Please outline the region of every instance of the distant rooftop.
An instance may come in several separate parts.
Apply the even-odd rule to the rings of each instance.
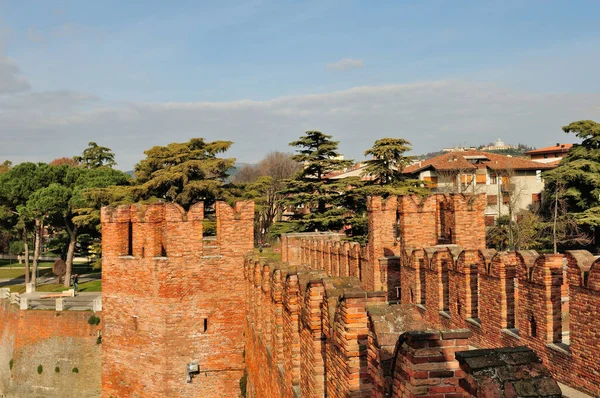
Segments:
[[[525,152],[526,155],[533,155],[549,153],[567,153],[569,150],[573,145],[574,144],[563,144],[557,143],[556,145],[548,147],[542,148],[537,149]]]

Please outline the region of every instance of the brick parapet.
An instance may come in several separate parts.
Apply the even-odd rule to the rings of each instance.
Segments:
[[[433,327],[467,328],[473,332],[472,345],[489,348],[526,345],[535,351],[558,380],[592,394],[600,394],[600,381],[595,373],[599,371],[596,348],[600,340],[594,331],[600,329],[588,309],[600,304],[600,294],[590,286],[590,277],[597,261],[591,254],[582,251],[568,252],[566,256],[569,290],[563,289],[563,255],[540,255],[533,251],[501,253],[485,250],[464,250],[459,253],[449,276],[449,312],[443,315],[439,314],[440,294],[443,290],[441,267],[435,267],[442,249],[427,250],[410,248],[401,258],[401,297],[403,303],[410,303],[412,298],[418,309]],[[425,304],[420,303],[422,265],[426,267]],[[563,334],[567,330],[570,335],[570,344],[563,342]],[[569,307],[565,306],[564,291],[569,293]],[[569,322],[563,322],[567,307]]]
[[[458,384],[471,396],[484,397],[492,396],[497,397],[514,397],[518,396],[556,398],[562,397],[562,393],[560,388],[540,359],[529,347],[516,347],[514,348],[488,349],[474,350],[456,353],[457,358],[464,376]]]
[[[456,352],[469,350],[468,342],[471,332],[467,330],[426,330],[424,331],[412,331],[403,333],[398,340],[395,351],[393,385],[392,397],[396,398],[407,397],[421,397],[460,396],[465,392],[459,385],[459,380],[465,376],[459,368],[458,362],[455,358]]]
[[[103,304],[106,320],[103,347],[103,395],[108,396],[128,396],[135,393],[141,396],[220,396],[237,394],[244,367],[244,341],[240,338],[243,334],[246,303],[250,293],[238,282],[244,278],[244,255],[253,250],[253,202],[241,202],[232,208],[218,201],[215,206],[217,226],[217,240],[203,240],[202,230],[203,212],[202,204],[196,204],[187,212],[175,204],[159,203],[146,206],[137,205],[102,209],[103,242]],[[197,360],[202,374],[202,382],[195,379],[186,384],[186,364]],[[139,372],[143,368],[157,377],[140,379]],[[255,304],[261,296],[254,295]]]

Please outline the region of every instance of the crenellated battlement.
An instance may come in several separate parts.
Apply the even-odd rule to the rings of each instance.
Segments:
[[[251,220],[254,216],[254,202],[237,202],[233,208],[223,202],[217,202],[215,206],[217,229],[216,239],[203,239],[204,204],[200,202],[192,206],[187,212],[176,203],[156,203],[148,205],[137,204],[102,208],[101,220],[106,243],[103,247],[103,255],[125,257],[165,259],[173,257],[196,257],[211,256],[234,250],[246,252],[253,248],[248,243],[238,248],[235,237],[240,233],[253,233]]]
[[[526,352],[521,346],[526,345],[536,353],[526,354],[541,359],[556,379],[595,395],[600,394],[600,385],[597,349],[600,338],[593,330],[600,330],[600,325],[590,309],[600,307],[600,260],[586,251],[569,251],[565,255],[543,254],[530,250],[503,252],[485,248],[485,230],[484,221],[485,199],[484,195],[442,194],[425,197],[403,196],[395,198],[370,198],[368,203],[369,217],[369,240],[366,246],[340,241],[338,236],[323,234],[317,236],[294,234],[293,239],[282,239],[284,250],[298,252],[295,273],[301,269],[324,272],[329,278],[322,278],[322,283],[331,278],[358,278],[364,294],[380,295],[386,299],[380,310],[385,312],[397,305],[408,305],[429,328],[465,330],[470,334],[469,344],[483,348],[517,347],[501,352]],[[397,341],[398,335],[388,336],[376,332],[373,336],[373,346],[369,345],[367,361],[373,366],[370,379],[372,396],[384,396],[389,393],[398,394],[411,380],[394,375],[403,374],[411,364],[404,358],[404,368],[395,373],[381,363],[390,359],[390,341]],[[330,318],[319,324],[328,342],[344,324],[341,312],[329,310]],[[350,387],[331,384],[326,387],[335,397]],[[339,295],[336,300],[330,300],[327,309],[333,304],[344,311]],[[326,366],[351,359],[331,358]],[[319,368],[312,368],[309,378],[320,372]],[[353,308],[352,313],[359,317],[361,309]],[[310,304],[305,295],[304,305]],[[438,391],[448,391],[445,386]]]
[[[169,203],[108,207],[102,209],[103,247],[103,306],[104,310],[103,365],[103,396],[129,396],[143,393],[148,396],[236,396],[239,391],[239,379],[243,376],[244,360],[243,323],[245,308],[243,288],[235,288],[244,277],[243,256],[253,250],[254,202],[239,202],[233,207],[218,201],[215,205],[216,237],[208,237],[203,234],[204,208],[202,203],[195,204],[187,212],[177,204]],[[195,361],[203,373],[201,379],[186,383],[186,365]],[[140,368],[154,376],[150,378],[139,378]]]

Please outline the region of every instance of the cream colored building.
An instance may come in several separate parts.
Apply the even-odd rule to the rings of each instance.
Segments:
[[[480,151],[450,152],[425,161],[416,163],[405,169],[404,173],[420,180],[429,185],[434,192],[483,193],[487,194],[486,224],[492,225],[496,217],[503,215],[511,215],[515,218],[520,211],[529,209],[533,203],[540,201],[544,185],[541,175],[542,171],[556,166],[540,163],[526,159],[501,155]]]

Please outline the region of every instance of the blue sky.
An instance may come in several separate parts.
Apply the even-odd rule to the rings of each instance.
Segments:
[[[340,148],[351,157],[358,158],[374,139],[393,135],[411,139],[417,152],[434,150],[443,145],[488,143],[498,137],[541,147],[567,138],[559,127],[579,118],[600,119],[600,28],[596,17],[600,14],[599,1],[359,1],[313,0],[215,1],[0,1],[0,76],[10,90],[0,91],[0,133],[16,142],[0,150],[0,157],[21,160],[52,160],[48,148],[60,148],[63,157],[77,154],[92,139],[113,148],[123,168],[130,168],[150,145],[162,145],[196,136],[236,141],[231,153],[242,161],[257,161],[269,150],[290,150],[284,145],[309,128],[322,129],[341,141]],[[18,139],[40,142],[27,154],[19,150]]]

